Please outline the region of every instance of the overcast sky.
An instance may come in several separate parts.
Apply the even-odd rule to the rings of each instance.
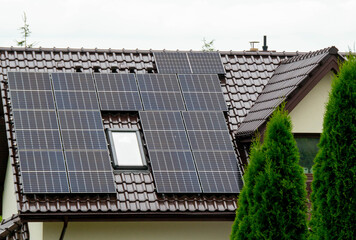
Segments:
[[[354,49],[356,42],[356,0],[206,0],[178,0],[174,1],[154,0],[57,0],[0,0],[0,47],[16,46],[15,40],[22,39],[18,28],[23,25],[22,14],[26,12],[31,31],[30,42],[39,42],[36,46],[49,47],[93,48],[134,49],[161,49],[200,50],[202,45],[202,39],[215,40],[215,48],[221,50],[246,50],[250,48],[249,41],[257,40],[261,42],[257,47],[262,48],[263,35],[267,35],[269,50],[286,51],[307,51],[319,49],[334,45],[341,51],[346,51],[350,48]]]

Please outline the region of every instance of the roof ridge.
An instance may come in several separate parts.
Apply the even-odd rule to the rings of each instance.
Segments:
[[[314,51],[311,51],[307,53],[300,55],[287,59],[284,60],[280,62],[280,65],[295,62],[306,59],[323,54],[329,53],[330,54],[336,54],[338,53],[338,49],[334,46],[333,46]]]
[[[158,49],[133,49],[129,49],[121,48],[123,49],[101,48],[69,48],[71,47],[63,48],[58,48],[54,47],[50,48],[46,47],[31,48],[25,47],[0,47],[0,51],[25,51],[29,52],[36,51],[62,52],[88,52],[101,53],[105,52],[120,53],[143,53],[148,54],[156,52],[180,52],[184,53],[189,52],[205,52],[201,50],[183,50],[175,49],[177,50],[162,49],[158,50]],[[223,55],[244,55],[249,56],[253,55],[258,56],[298,56],[301,54],[305,54],[305,52],[294,51],[290,52],[284,51],[277,52],[273,51],[247,51],[223,50],[221,51],[219,50],[214,51]]]

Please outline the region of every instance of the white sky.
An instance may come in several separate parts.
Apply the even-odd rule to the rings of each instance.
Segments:
[[[256,40],[261,42],[257,47],[262,48],[263,35],[267,35],[269,50],[286,51],[306,51],[315,50],[334,45],[341,51],[354,50],[356,42],[356,0],[219,0],[181,0],[177,1],[161,0],[71,0],[0,0],[0,47],[16,46],[15,40],[22,39],[18,28],[23,25],[22,14],[26,12],[31,31],[30,42],[39,42],[36,46],[49,47],[93,48],[134,49],[164,49],[197,50],[201,49],[203,37],[209,40],[215,39],[215,48],[221,50],[246,50],[250,48],[249,41]]]

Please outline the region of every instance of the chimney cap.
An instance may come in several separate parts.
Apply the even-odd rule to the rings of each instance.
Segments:
[[[250,51],[258,51],[258,48],[254,46],[256,45],[254,44],[258,44],[260,42],[258,41],[251,41],[249,42],[251,46]]]

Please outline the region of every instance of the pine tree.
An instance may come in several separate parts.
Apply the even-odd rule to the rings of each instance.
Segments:
[[[277,239],[281,240],[298,239],[306,239],[307,235],[307,227],[306,223],[307,217],[306,194],[305,176],[302,168],[299,164],[299,154],[296,143],[293,137],[291,121],[283,106],[274,112],[267,126],[264,143],[261,148],[252,150],[250,165],[245,177],[245,185],[242,191],[237,212],[237,216],[233,228],[231,239],[237,240],[248,239]],[[257,158],[259,163],[254,163]]]
[[[261,144],[259,138],[256,138],[251,147],[250,159],[250,163],[247,168],[244,177],[244,182],[245,184],[239,196],[238,204],[238,208],[236,212],[236,218],[232,227],[232,232],[230,238],[232,240],[240,240],[249,239],[251,232],[251,227],[252,221],[250,218],[250,210],[253,205],[252,198],[253,200],[253,188],[255,184],[255,177],[259,172],[263,170],[265,164],[264,160],[265,160],[264,156],[261,150]]]
[[[313,173],[314,178],[312,185],[312,218],[310,223],[311,231],[310,239],[356,239],[356,186],[355,182],[356,178],[356,126],[355,128],[356,120],[356,57],[350,55],[347,60],[341,65],[339,74],[333,78],[332,88],[326,108],[326,112],[324,116],[323,130],[319,145],[319,151],[314,161]]]

